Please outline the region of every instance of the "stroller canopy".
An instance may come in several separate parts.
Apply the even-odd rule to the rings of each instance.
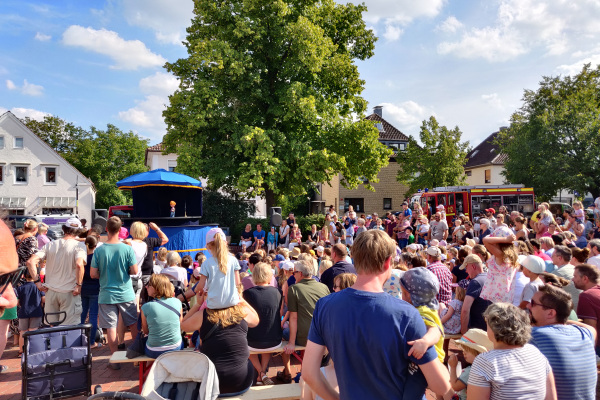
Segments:
[[[142,390],[141,395],[149,400],[166,400],[166,397],[158,393],[166,391],[160,386],[175,383],[182,388],[186,386],[185,384],[201,382],[198,396],[193,396],[191,392],[183,396],[184,400],[188,400],[195,397],[199,400],[215,400],[219,394],[219,383],[214,364],[210,361],[206,355],[195,351],[188,350],[165,352],[157,358],[150,370]]]

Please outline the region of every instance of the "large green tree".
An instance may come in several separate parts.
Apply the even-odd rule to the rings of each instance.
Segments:
[[[512,115],[510,128],[500,132],[497,141],[502,151],[508,155],[504,173],[508,181],[532,186],[540,199],[549,199],[562,189],[577,191],[582,195],[592,193],[594,197],[600,196],[600,67],[593,68],[588,64],[575,76],[544,77],[536,91],[525,90],[522,107]]]
[[[407,193],[413,193],[421,189],[464,184],[465,178],[463,167],[466,161],[466,156],[468,152],[469,142],[461,142],[462,133],[457,126],[452,130],[440,125],[432,115],[428,120],[424,120],[420,129],[420,146],[411,135],[406,150],[398,154],[397,160],[401,167],[397,176],[398,181],[410,187]]]
[[[106,130],[101,130],[91,127],[89,131],[65,121],[55,116],[46,116],[41,122],[30,119],[23,120],[25,124],[72,165],[93,182],[97,191],[96,198],[96,208],[107,208],[112,205],[131,204],[131,197],[128,192],[124,192],[117,189],[116,182],[131,175],[147,170],[144,161],[145,151],[148,145],[148,140],[141,138],[133,132],[124,132],[115,126],[108,123]]]
[[[378,132],[372,122],[363,120],[366,104],[361,95],[364,83],[353,60],[365,60],[372,56],[376,39],[363,20],[364,5],[341,5],[332,0],[221,0],[195,0],[194,17],[185,43],[189,57],[165,65],[167,69],[180,79],[180,87],[170,98],[170,104],[163,114],[169,130],[163,141],[167,149],[178,153],[178,171],[193,176],[207,177],[211,186],[232,189],[244,195],[258,195],[266,197],[268,207],[273,205],[277,195],[303,196],[313,182],[329,182],[336,174],[342,173],[346,187],[355,187],[366,179],[376,183],[379,170],[388,164],[389,150],[378,142]]]

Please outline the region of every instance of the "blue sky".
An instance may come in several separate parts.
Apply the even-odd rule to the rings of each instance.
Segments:
[[[382,104],[384,117],[406,134],[418,137],[420,122],[433,114],[442,125],[461,128],[463,138],[475,145],[509,121],[510,115],[520,107],[524,89],[536,89],[542,77],[577,73],[585,62],[600,63],[600,0],[499,0],[477,1],[427,0],[365,0],[369,10],[363,17],[379,37],[374,57],[358,64],[361,76],[367,83],[363,94],[371,107]],[[81,126],[103,128],[110,122],[124,130],[132,130],[149,139],[152,144],[159,143],[166,129],[161,114],[169,94],[177,88],[177,80],[165,72],[162,65],[187,55],[181,43],[192,15],[192,2],[188,0],[64,0],[46,1],[2,0],[0,11],[0,113],[10,110],[20,117],[42,118],[46,114],[53,114]]]

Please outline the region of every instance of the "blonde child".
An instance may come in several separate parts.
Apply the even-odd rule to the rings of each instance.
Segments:
[[[491,301],[493,303],[503,302],[512,303],[515,289],[515,276],[517,269],[517,253],[513,244],[517,237],[506,227],[498,227],[491,235],[487,236],[483,239],[483,243],[491,255],[487,263],[488,270],[487,277],[480,295],[482,299]]]
[[[581,201],[574,201],[573,204],[573,212],[572,214],[574,218],[579,219],[580,224],[581,223],[585,223],[585,214],[583,209],[583,205]]]
[[[166,259],[168,251],[165,247],[160,247],[157,253],[155,264],[159,266],[160,266],[161,269],[165,267],[167,264]]]
[[[489,351],[493,349],[493,345],[488,337],[486,332],[480,329],[473,328],[468,330],[460,339],[454,341],[458,348],[462,349],[465,360],[468,364],[472,364],[476,357],[481,353]],[[463,369],[459,377],[457,371],[458,359],[455,353],[448,358],[448,365],[450,368],[450,383],[453,389],[458,395],[460,400],[467,400],[467,385],[471,367],[470,365]]]
[[[445,353],[443,349],[444,333],[444,329],[437,312],[439,304],[436,298],[439,291],[439,282],[436,276],[430,271],[423,267],[416,267],[405,272],[400,279],[402,294],[402,298],[413,305],[419,312],[427,328],[427,332],[422,338],[415,341],[406,342],[413,347],[408,351],[408,356],[412,356],[418,359],[421,359],[429,347],[434,346],[440,362],[444,363]]]
[[[470,280],[464,279],[457,284],[452,284],[455,288],[455,298],[450,301],[447,308],[444,308],[440,313],[442,325],[443,324],[445,332],[449,334],[459,334],[461,331],[461,321],[460,319],[462,307],[466,294],[466,289]]]
[[[196,292],[199,293],[207,292],[206,301],[208,309],[221,309],[230,307],[236,305],[240,302],[240,298],[237,288],[241,283],[240,274],[240,266],[237,259],[228,252],[228,246],[225,235],[220,228],[211,228],[206,235],[206,248],[210,251],[211,255],[201,266],[199,281]]]

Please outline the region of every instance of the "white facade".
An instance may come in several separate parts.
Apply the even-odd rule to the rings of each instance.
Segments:
[[[146,150],[146,165],[151,170],[160,169],[164,169],[168,171],[174,171],[177,164],[177,154],[170,153],[166,154],[162,154],[162,144],[157,144],[159,145],[152,146]],[[259,218],[267,216],[266,203],[265,199],[259,197],[255,197],[249,200],[254,202],[256,209],[256,213],[252,216]],[[198,178],[194,177],[202,182],[203,187],[207,187],[207,179],[200,177]]]
[[[0,208],[5,209],[12,214],[22,214],[27,215],[42,214],[73,213],[90,221],[92,216],[91,211],[95,206],[95,189],[92,182],[71,165],[41,139],[27,128],[19,119],[9,111],[0,116]]]
[[[502,185],[506,184],[505,177],[501,174],[504,170],[504,166],[495,164],[489,164],[470,168],[465,168],[466,180],[466,185],[480,186],[483,185]],[[487,175],[490,179],[486,180]]]

